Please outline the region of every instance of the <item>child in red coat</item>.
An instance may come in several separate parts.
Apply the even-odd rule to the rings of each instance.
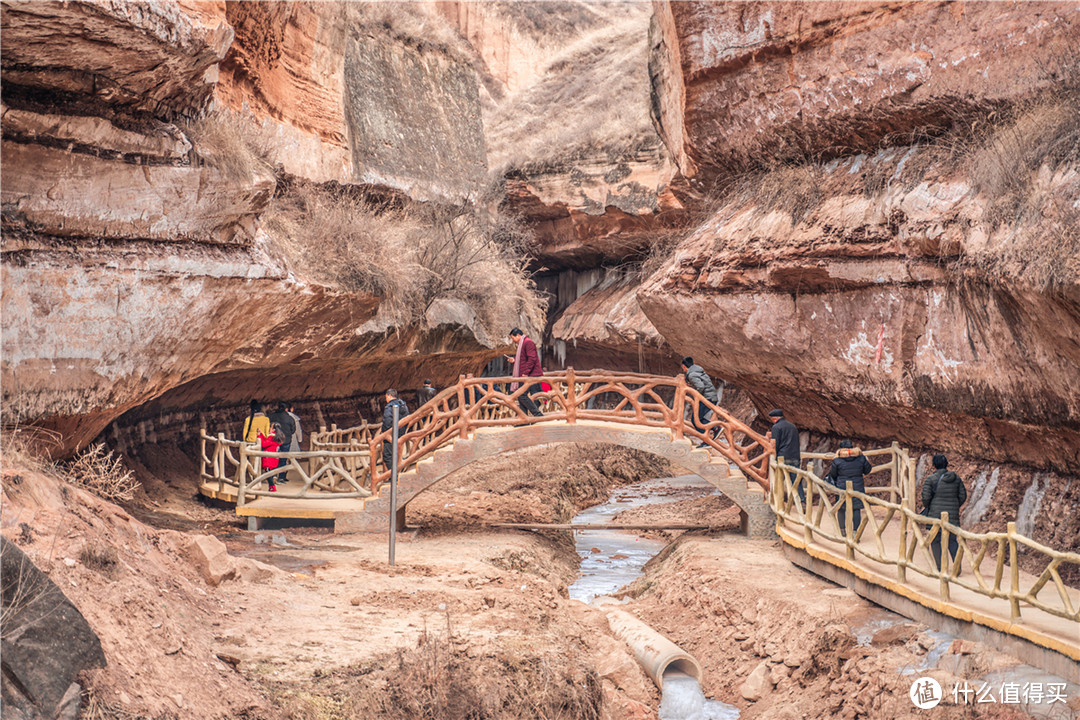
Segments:
[[[274,423],[271,428],[271,436],[266,436],[259,432],[258,437],[262,450],[269,452],[277,452],[283,442],[283,432],[281,427],[278,423]],[[263,472],[277,468],[279,464],[279,459],[275,457],[263,457],[262,462]],[[271,475],[268,480],[270,492],[276,492],[275,476]]]

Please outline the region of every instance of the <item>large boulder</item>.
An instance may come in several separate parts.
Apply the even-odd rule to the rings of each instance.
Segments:
[[[0,593],[3,605],[3,633],[0,642],[0,664],[3,670],[1,684],[5,718],[75,718],[78,714],[80,695],[77,677],[84,670],[106,666],[106,660],[98,638],[85,619],[50,578],[40,571],[15,544],[0,535]]]

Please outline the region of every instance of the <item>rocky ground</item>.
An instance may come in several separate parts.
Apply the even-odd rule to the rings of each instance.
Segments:
[[[396,565],[389,567],[384,536],[336,535],[326,527],[279,527],[248,533],[231,513],[194,500],[178,457],[145,449],[134,463],[145,485],[125,509],[67,485],[55,470],[4,461],[3,530],[69,596],[100,639],[108,665],[84,674],[84,718],[609,718],[654,718],[660,697],[625,645],[613,637],[602,613],[566,597],[578,563],[568,534],[496,530],[489,523],[514,520],[559,521],[587,506],[604,500],[621,484],[679,471],[639,453],[604,447],[565,446],[536,449],[470,468],[418,497],[396,548]],[[929,655],[944,654],[933,675],[947,688],[954,678],[973,679],[1016,662],[979,644],[943,641],[912,624],[789,564],[774,544],[737,536],[738,512],[727,500],[714,496],[628,510],[616,517],[621,522],[696,522],[718,528],[710,533],[684,533],[648,566],[646,575],[627,592],[628,609],[692,653],[705,668],[705,693],[739,707],[743,718],[902,718],[916,715],[907,697],[911,679],[900,670],[923,667]],[[940,717],[1027,717],[1004,705],[947,709]]]

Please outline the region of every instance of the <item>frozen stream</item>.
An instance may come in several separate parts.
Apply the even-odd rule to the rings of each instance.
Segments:
[[[569,588],[569,597],[588,603],[597,597],[614,593],[640,576],[646,563],[666,546],[667,542],[639,537],[630,531],[612,530],[590,530],[575,532],[576,549],[582,559],[579,578]],[[622,487],[615,491],[607,503],[589,508],[574,518],[574,523],[608,523],[621,511],[632,508],[718,494],[714,487],[694,474],[679,477],[655,479]],[[738,708],[721,702],[706,699],[696,678],[678,672],[665,673],[663,694],[658,714],[662,720],[736,720],[739,715]]]

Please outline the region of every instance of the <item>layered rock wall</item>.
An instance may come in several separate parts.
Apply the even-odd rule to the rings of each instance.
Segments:
[[[1075,72],[1075,42],[1080,22],[1080,6],[1066,2],[999,3],[991,2],[760,2],[745,3],[657,2],[652,35],[655,116],[680,169],[702,192],[724,175],[809,157],[834,157],[875,149],[884,141],[906,140],[913,133],[931,133],[968,111],[1006,105],[1061,82],[1064,75]]]
[[[782,406],[798,425],[829,433],[867,437],[1068,472],[1080,467],[1080,333],[1079,158],[1075,117],[1080,8],[1070,3],[755,3],[749,4],[661,3],[654,18],[652,74],[657,94],[657,116],[673,154],[700,192],[725,187],[719,205],[636,295],[645,314],[671,346],[752,393],[760,409]]]
[[[40,424],[60,432],[61,455],[82,446],[120,415],[155,400],[145,412],[245,403],[250,397],[343,397],[416,381],[412,374],[437,375],[440,381],[480,368],[497,343],[466,301],[434,298],[417,317],[391,320],[381,316],[378,292],[342,289],[298,276],[259,226],[280,180],[355,186],[371,193],[395,192],[398,201],[463,202],[483,185],[486,159],[476,76],[467,60],[438,46],[426,46],[411,33],[414,8],[388,16],[377,3],[148,2],[3,2],[3,364],[0,370],[6,421]]]

